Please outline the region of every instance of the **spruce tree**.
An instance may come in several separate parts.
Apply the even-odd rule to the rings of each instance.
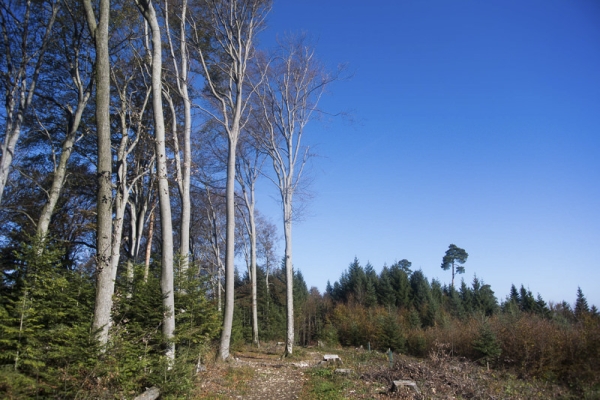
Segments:
[[[390,349],[395,352],[404,352],[405,348],[406,340],[402,333],[402,328],[395,315],[388,313],[381,321],[381,332],[379,336],[379,350],[384,351]]]
[[[575,304],[574,312],[577,319],[581,319],[582,317],[590,312],[587,300],[584,295],[580,287],[578,287],[577,294],[577,298]]]
[[[487,321],[485,321],[481,326],[479,330],[479,334],[477,339],[473,343],[473,348],[482,356],[479,361],[485,362],[488,370],[489,370],[490,361],[497,359],[501,353],[501,349],[500,344],[496,337],[494,333],[491,329]]]

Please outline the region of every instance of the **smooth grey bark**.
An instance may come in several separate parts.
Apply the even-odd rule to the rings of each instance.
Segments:
[[[37,4],[27,0],[24,4],[24,11],[21,4],[5,4],[0,8],[1,47],[5,52],[3,56],[5,60],[2,64],[6,66],[6,70],[0,72],[0,79],[4,80],[5,94],[5,115],[6,121],[4,137],[0,146],[0,204],[9,175],[25,116],[32,102],[38,80],[44,61],[44,57],[49,44],[52,39],[52,30],[59,9],[60,1],[48,2],[50,9],[48,18],[33,18],[32,13],[32,7],[43,8],[45,3]],[[37,29],[33,25],[37,19],[45,23],[41,39],[35,37]],[[40,40],[40,42],[32,45],[30,41]]]
[[[140,168],[140,164],[136,163],[136,171],[130,182],[128,182],[129,174],[129,156],[134,152],[144,133],[141,119],[144,114],[149,101],[151,92],[150,88],[145,88],[146,92],[141,104],[137,107],[130,103],[130,94],[129,86],[136,72],[134,72],[119,86],[119,80],[114,73],[113,78],[118,94],[121,107],[117,112],[121,136],[116,155],[116,173],[117,177],[114,204],[113,235],[112,240],[111,260],[112,268],[117,269],[121,254],[121,248],[125,219],[125,214],[129,204],[131,208],[130,195],[132,188],[152,167],[154,156],[149,160],[147,166]],[[130,257],[127,263],[127,277],[129,286],[126,296],[130,297],[133,283],[133,266]],[[136,220],[137,216],[131,213],[130,232],[137,234]],[[135,133],[132,140],[130,133]],[[130,243],[130,253],[131,249],[132,237]]]
[[[222,293],[223,289],[222,284],[222,277],[225,270],[225,266],[222,259],[221,252],[221,244],[223,241],[221,230],[219,228],[217,210],[213,202],[209,186],[206,186],[206,193],[208,206],[207,211],[207,219],[209,223],[209,228],[210,232],[209,239],[212,255],[213,265],[216,270],[212,277],[216,280],[217,302],[217,309],[219,313],[222,311]]]
[[[150,211],[149,225],[146,246],[145,255],[144,278],[144,282],[147,283],[149,274],[149,270],[150,262],[152,247],[152,243],[154,235],[154,229],[156,214],[155,209],[157,204],[153,204],[153,205]]]
[[[303,147],[301,143],[305,127],[315,110],[327,84],[331,81],[314,59],[314,51],[303,42],[303,38],[292,38],[282,43],[277,54],[270,62],[259,65],[258,70],[266,70],[266,78],[259,81],[256,90],[260,113],[258,118],[261,129],[255,136],[271,159],[275,173],[274,183],[280,191],[283,218],[285,245],[284,259],[286,272],[287,324],[286,354],[291,355],[293,351],[294,337],[293,276],[292,225],[293,217],[293,197],[299,186],[309,154],[308,149]]]
[[[43,243],[46,239],[48,233],[50,222],[65,183],[67,172],[67,164],[73,151],[74,146],[77,138],[77,134],[83,113],[91,94],[91,80],[89,85],[84,86],[80,79],[78,67],[74,67],[74,71],[73,82],[78,91],[78,100],[74,113],[71,107],[65,107],[68,120],[66,136],[62,144],[61,152],[58,163],[54,167],[54,172],[51,189],[48,192],[48,201],[44,205],[41,212],[37,227],[37,235]],[[43,251],[44,246],[40,246],[40,251]]]
[[[88,72],[92,64],[85,64],[85,57],[80,53],[85,52],[83,27],[79,26],[86,23],[78,20],[79,15],[75,15],[72,10],[65,4],[64,9],[68,11],[59,20],[58,25],[67,31],[64,37],[64,48],[60,53],[65,59],[67,63],[66,67],[76,93],[76,99],[75,104],[64,104],[52,94],[43,97],[53,102],[66,113],[67,127],[62,144],[59,159],[57,163],[54,151],[52,152],[54,164],[51,189],[47,192],[48,198],[42,209],[37,226],[37,235],[42,244],[39,248],[40,255],[44,250],[44,243],[48,234],[50,222],[65,183],[67,172],[67,165],[73,151],[82,117],[91,95],[94,81],[93,74],[82,77],[82,70]]]
[[[256,201],[255,196],[256,182],[259,176],[264,161],[264,157],[256,146],[253,146],[249,143],[244,142],[240,147],[242,150],[238,159],[238,169],[236,176],[242,190],[242,195],[247,211],[244,221],[244,225],[249,239],[250,254],[249,255],[249,273],[251,282],[252,312],[252,322],[253,342],[258,348],[260,345],[258,327],[257,296],[257,233],[255,217],[255,207]]]
[[[191,131],[192,127],[191,104],[188,87],[188,81],[189,67],[186,30],[187,24],[187,0],[182,0],[181,10],[178,16],[180,21],[179,30],[179,58],[176,57],[169,25],[168,1],[165,1],[165,16],[166,30],[178,92],[183,101],[184,108],[183,131],[183,166],[181,162],[178,147],[176,151],[177,182],[181,203],[180,240],[181,271],[184,275],[188,267],[190,259],[190,242],[191,208],[190,190],[191,174]],[[173,124],[174,133],[173,138],[177,141],[176,124]]]
[[[92,328],[99,331],[98,338],[101,345],[106,345],[108,340],[111,317],[112,300],[117,269],[112,267],[111,258],[112,236],[112,163],[110,125],[110,66],[108,42],[108,31],[110,7],[110,0],[100,0],[98,12],[99,18],[97,22],[91,0],[83,0],[88,26],[95,43],[96,57],[95,65],[96,83],[96,91],[97,165],[98,186],[97,197],[97,215],[96,262],[98,274],[97,279],[96,296],[93,323]]]
[[[155,138],[155,147],[158,184],[158,194],[161,220],[162,252],[161,260],[162,264],[161,289],[163,296],[163,304],[165,311],[162,328],[163,336],[171,343],[167,346],[166,357],[173,361],[175,357],[175,346],[173,341],[175,327],[173,253],[172,219],[167,169],[167,159],[165,139],[165,129],[162,100],[162,44],[161,33],[154,7],[150,1],[142,0],[135,0],[140,11],[150,26],[152,47],[151,62],[152,70],[151,74],[152,90],[152,98]]]
[[[234,266],[235,244],[235,180],[236,154],[239,136],[245,122],[244,115],[250,97],[244,92],[248,63],[252,57],[254,40],[270,8],[270,2],[262,0],[208,0],[204,2],[206,9],[205,24],[210,27],[209,34],[217,50],[209,57],[205,52],[203,42],[204,34],[197,34],[196,47],[208,90],[217,113],[204,109],[207,114],[225,130],[227,140],[226,215],[227,222],[226,233],[225,276],[225,311],[218,358],[225,360],[230,356],[230,345],[234,306]]]

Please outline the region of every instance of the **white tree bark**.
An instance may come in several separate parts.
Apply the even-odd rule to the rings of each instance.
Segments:
[[[192,127],[191,104],[188,87],[188,80],[189,68],[187,42],[187,0],[182,0],[181,10],[178,16],[180,21],[179,28],[179,58],[176,57],[169,25],[168,1],[165,1],[165,12],[166,30],[170,52],[173,63],[174,71],[178,92],[182,99],[184,107],[183,148],[183,166],[181,166],[179,154],[179,149],[176,149],[177,160],[178,184],[178,188],[181,201],[180,243],[181,271],[183,274],[187,270],[190,258],[190,235],[191,213],[190,187],[191,177],[191,131]],[[176,131],[174,133],[174,139],[177,140]],[[176,125],[174,124],[174,130],[176,130]]]
[[[99,0],[99,18],[97,22],[91,0],[83,0],[89,29],[95,41],[96,55],[96,117],[98,152],[97,171],[98,181],[97,204],[96,263],[98,272],[93,325],[93,330],[99,330],[98,339],[101,345],[106,345],[109,335],[109,330],[111,319],[112,298],[114,291],[114,284],[116,276],[116,268],[112,268],[111,257],[112,217],[112,164],[110,126],[110,65],[108,43],[108,31],[110,7],[110,0]]]
[[[157,164],[158,194],[160,210],[162,241],[162,265],[161,288],[164,297],[163,302],[165,313],[163,320],[162,332],[166,340],[172,340],[174,336],[175,325],[174,302],[173,243],[171,207],[167,171],[167,158],[165,140],[165,128],[162,101],[162,44],[161,33],[154,7],[150,1],[142,0],[136,0],[139,9],[151,28],[152,42],[152,71],[151,75],[152,89],[152,98]],[[166,353],[167,359],[174,360],[175,356],[175,344],[171,341]]]
[[[5,59],[3,63],[7,67],[6,71],[0,71],[0,79],[5,80],[5,115],[6,121],[4,138],[0,146],[0,204],[10,172],[25,115],[32,102],[41,68],[44,62],[44,57],[49,44],[52,39],[52,30],[59,8],[60,2],[52,0],[45,4],[39,4],[27,0],[22,4],[6,4],[0,11],[0,25],[3,45],[1,47],[6,52],[2,55]],[[32,7],[42,8],[49,7],[47,18],[32,16]],[[36,23],[38,19],[46,24],[42,27],[43,33],[41,39],[34,36],[37,29]],[[40,43],[29,43],[38,39]]]
[[[226,216],[227,220],[225,266],[225,311],[220,345],[219,356],[223,361],[229,358],[229,353],[234,306],[234,264],[235,242],[235,181],[236,153],[239,136],[244,124],[244,113],[247,106],[249,97],[244,91],[248,62],[252,56],[255,36],[262,25],[270,6],[270,2],[262,0],[205,0],[205,22],[211,29],[209,33],[217,49],[209,58],[205,53],[202,34],[198,35],[196,47],[208,89],[215,104],[216,113],[205,110],[225,131],[228,145],[227,158],[226,197]]]
[[[113,80],[117,89],[121,106],[118,112],[121,138],[117,152],[117,176],[113,226],[111,258],[112,268],[117,269],[120,259],[126,209],[128,205],[133,209],[130,199],[131,188],[152,168],[154,157],[149,160],[147,166],[141,166],[137,162],[135,175],[129,183],[129,155],[133,153],[144,134],[141,119],[145,112],[151,93],[150,88],[145,88],[146,92],[142,103],[137,107],[129,102],[130,94],[129,86],[135,71],[119,86],[117,77],[113,75]],[[129,285],[127,294],[130,298],[133,281],[133,267],[131,257],[127,263],[127,278]],[[136,223],[137,215],[132,212],[130,223],[131,236],[137,235],[137,228]],[[135,249],[131,248],[136,239],[132,237],[129,242],[130,248],[130,254]],[[129,132],[135,132],[133,141]]]
[[[238,163],[237,179],[242,189],[242,195],[247,211],[246,217],[244,220],[245,229],[249,239],[250,254],[249,255],[249,272],[251,283],[253,344],[260,347],[258,327],[257,296],[257,270],[257,236],[255,216],[255,188],[264,160],[257,147],[245,142],[246,143],[242,143],[240,155]]]
[[[302,37],[292,38],[283,43],[273,60],[259,64],[258,70],[266,70],[267,79],[259,78],[256,86],[257,98],[261,115],[257,117],[261,128],[255,137],[269,155],[272,161],[275,174],[273,181],[280,191],[284,229],[287,308],[287,331],[286,354],[291,355],[293,351],[294,334],[292,234],[293,208],[293,197],[299,186],[309,154],[308,149],[301,145],[304,129],[316,107],[326,86],[331,80],[314,60],[314,51],[304,44]]]
[[[213,266],[215,270],[213,274],[214,279],[216,279],[217,303],[217,309],[219,313],[222,311],[222,279],[225,268],[221,254],[221,244],[223,241],[221,230],[219,227],[217,210],[213,202],[209,186],[206,186],[206,193],[208,206],[207,211],[207,217],[209,224],[210,235],[209,236],[209,240],[211,248]]]
[[[37,227],[37,234],[43,244],[46,239],[51,219],[64,186],[67,173],[67,164],[69,160],[76,142],[77,134],[81,119],[83,113],[91,94],[91,85],[84,87],[81,81],[78,77],[79,73],[78,69],[75,69],[77,77],[73,79],[78,91],[78,101],[74,114],[70,107],[67,108],[68,118],[67,133],[63,142],[58,164],[54,166],[54,174],[51,187],[48,193],[48,200],[42,209]],[[40,251],[44,250],[42,245]]]

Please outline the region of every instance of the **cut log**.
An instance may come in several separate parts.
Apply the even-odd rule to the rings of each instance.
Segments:
[[[152,387],[150,388],[146,388],[146,391],[140,395],[134,398],[134,400],[156,400],[160,395],[160,389],[156,387]]]
[[[392,386],[392,391],[395,392],[399,390],[399,388],[407,386],[407,387],[411,387],[417,394],[421,393],[418,387],[417,386],[416,382],[409,380],[394,380]]]

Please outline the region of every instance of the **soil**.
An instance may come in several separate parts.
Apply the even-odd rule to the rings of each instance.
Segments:
[[[282,350],[273,346],[259,350],[248,350],[236,353],[230,362],[211,364],[199,377],[200,383],[193,399],[213,399],[286,400],[308,398],[381,399],[393,398],[412,399],[548,399],[567,398],[569,393],[565,388],[540,381],[523,379],[506,371],[495,371],[468,360],[451,357],[444,353],[432,354],[425,359],[396,355],[391,368],[386,354],[376,353],[367,353],[363,350],[351,350],[327,351],[340,355],[344,361],[344,366],[322,365],[324,352],[319,349],[302,349],[293,358],[281,359]],[[335,368],[345,368],[353,370],[351,374],[325,374],[335,387],[336,396],[332,397],[311,393],[310,378],[320,368],[328,369],[331,373]],[[418,385],[419,393],[407,386],[393,392],[391,383],[396,380],[412,380]]]
[[[213,365],[201,374],[200,392],[194,398],[203,399],[210,399],[214,398],[229,399],[260,400],[264,399],[275,400],[285,400],[300,399],[304,383],[307,379],[305,373],[307,369],[316,366],[322,358],[322,354],[315,352],[307,352],[302,359],[282,359],[283,348],[274,348],[270,346],[258,352],[239,352],[227,363]]]

